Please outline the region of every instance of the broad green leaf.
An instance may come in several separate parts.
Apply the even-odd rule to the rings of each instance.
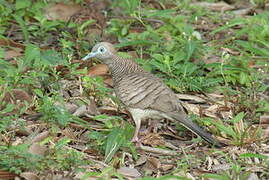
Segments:
[[[31,0],[16,0],[15,8],[18,10],[18,9],[22,9],[25,8],[30,7],[32,3],[31,4]]]
[[[3,113],[3,114],[12,112],[14,110],[15,106],[14,104],[7,104],[5,108],[2,110],[0,112]]]
[[[244,112],[241,112],[237,114],[231,121],[231,122],[236,123],[237,123],[244,118],[245,114]]]
[[[106,143],[105,156],[105,162],[109,162],[117,151],[121,146],[125,140],[125,137],[123,135],[123,129],[116,127],[109,133]]]

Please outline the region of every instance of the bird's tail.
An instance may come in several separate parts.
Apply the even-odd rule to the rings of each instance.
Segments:
[[[217,147],[222,147],[223,145],[217,140],[212,137],[213,136],[201,128],[195,123],[191,120],[186,117],[180,117],[178,113],[174,114],[173,112],[172,116],[174,119],[179,121],[187,128],[197,135],[198,135],[204,139],[204,140],[213,145]]]

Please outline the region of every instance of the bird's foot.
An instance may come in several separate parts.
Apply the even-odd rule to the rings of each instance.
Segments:
[[[131,142],[135,143],[140,141],[141,140],[137,137],[139,136],[134,136],[131,141]]]
[[[138,136],[134,136],[131,141],[132,142],[134,143],[136,147],[141,147],[142,144],[141,139],[138,138]]]

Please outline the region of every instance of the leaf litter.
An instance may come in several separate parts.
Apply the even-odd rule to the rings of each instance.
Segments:
[[[123,158],[123,165],[119,166],[115,166],[116,172],[127,178],[139,178],[145,173],[151,176],[159,177],[164,174],[169,174],[172,170],[177,168],[177,162],[187,163],[192,168],[187,172],[180,171],[175,174],[193,179],[202,173],[199,171],[212,172],[227,171],[232,169],[230,164],[225,161],[227,154],[235,161],[240,159],[240,155],[247,153],[269,155],[269,148],[268,144],[262,144],[262,149],[251,142],[245,146],[237,147],[230,144],[229,137],[221,135],[217,135],[217,139],[230,145],[219,150],[225,154],[212,151],[211,147],[205,146],[202,149],[197,146],[200,142],[183,142],[179,140],[178,130],[173,123],[162,122],[162,127],[149,129],[149,132],[145,134],[141,133],[142,145],[138,149],[138,153],[141,157],[137,160],[133,159],[130,165],[126,163]],[[29,148],[29,152],[33,154],[43,155],[48,148],[39,143],[51,137],[50,145],[62,138],[67,137],[71,140],[73,144],[66,148],[75,149],[85,153],[87,159],[91,160],[97,164],[85,168],[90,172],[96,172],[101,171],[108,166],[105,162],[105,158],[96,147],[87,147],[84,143],[89,140],[88,134],[94,129],[98,131],[107,129],[107,126],[111,126],[108,120],[93,122],[92,117],[103,113],[109,116],[119,115],[131,122],[130,116],[122,111],[120,111],[118,106],[107,97],[105,97],[100,104],[97,99],[91,99],[85,96],[83,86],[80,81],[76,80],[65,79],[61,83],[61,95],[65,100],[64,104],[60,103],[54,105],[61,105],[69,112],[75,116],[82,117],[82,119],[88,122],[91,128],[87,128],[81,125],[72,124],[70,128],[62,129],[57,137],[50,134],[45,124],[35,124],[38,119],[30,120],[24,125],[37,134],[31,141],[32,145]],[[192,95],[182,94],[178,94],[179,99],[184,101],[183,105],[188,111],[200,116],[211,117],[217,120],[226,120],[234,118],[233,108],[236,104],[225,100],[223,95],[217,92],[209,94],[198,94]],[[95,12],[81,11],[82,7],[71,5],[59,4],[51,7],[45,12],[49,20],[61,19],[67,21],[75,17],[77,21],[83,22],[90,17],[95,17],[98,22],[97,29],[105,26],[107,19],[99,12],[108,5],[101,5]],[[22,106],[18,101],[25,101],[31,104],[33,98],[28,92],[18,89],[12,89],[13,97],[8,93],[4,94],[4,101],[10,102],[18,108]],[[106,65],[98,65],[89,67],[87,76],[103,76],[109,85],[113,86]],[[245,163],[249,165],[248,170],[252,172],[249,178],[256,178],[258,172],[262,172],[265,167],[254,166],[259,163],[259,158],[255,157],[247,157]],[[10,40],[0,41],[5,46],[12,46],[22,48],[16,53],[10,50],[6,51],[6,59],[12,59],[21,56],[25,46]],[[196,3],[193,5],[203,6],[212,10],[221,12],[233,10],[235,7],[231,5],[218,3],[202,4]],[[267,115],[260,117],[260,124],[264,125],[264,136],[268,136],[269,132],[268,128]],[[25,172],[20,175],[26,179],[35,179],[38,174],[31,172]],[[244,131],[244,125],[241,119],[234,127],[238,133]],[[210,29],[205,23],[198,27],[207,31],[215,28],[216,24],[210,24]],[[25,137],[19,136],[13,145],[21,144],[26,141]],[[0,177],[13,177],[13,174],[0,170]],[[155,1],[151,1],[151,5],[160,9],[164,8],[162,4]],[[181,142],[179,149],[173,149],[173,143],[177,141]],[[193,138],[190,132],[184,132],[187,139]],[[224,49],[234,55],[239,55],[238,53],[228,49]],[[213,61],[217,62],[222,61],[218,56]],[[196,161],[192,162],[188,155],[193,156]],[[213,39],[224,39],[224,36],[221,35]],[[198,161],[203,158],[207,159],[204,161]],[[55,172],[54,177],[60,175]],[[91,9],[96,6],[89,5]],[[251,134],[251,130],[246,132]],[[59,67],[59,71],[63,70]],[[167,142],[171,142],[170,146]],[[121,153],[125,153],[121,149]]]

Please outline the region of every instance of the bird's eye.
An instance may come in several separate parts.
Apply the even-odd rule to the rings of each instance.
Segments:
[[[102,53],[106,51],[105,50],[102,46],[100,49],[101,54]]]

